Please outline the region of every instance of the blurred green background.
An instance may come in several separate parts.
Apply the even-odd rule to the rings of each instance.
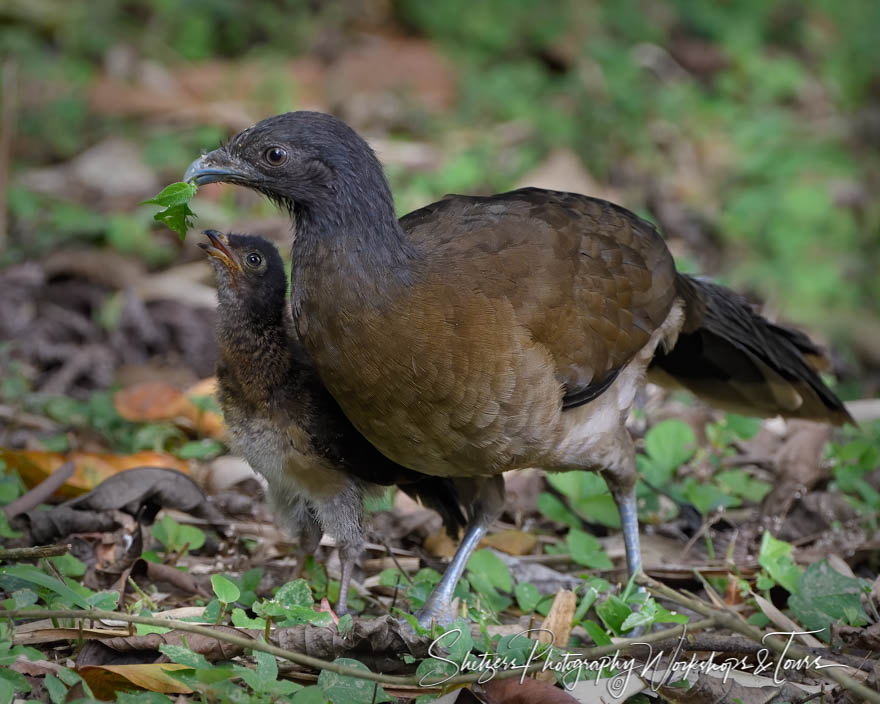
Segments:
[[[178,180],[190,159],[251,122],[283,110],[310,108],[334,112],[367,135],[386,164],[401,213],[452,192],[489,193],[531,183],[608,197],[660,224],[682,267],[711,275],[769,303],[768,313],[805,326],[833,346],[848,395],[875,394],[880,366],[880,201],[876,196],[880,174],[880,4],[871,0],[774,1],[618,0],[611,2],[508,0],[383,1],[231,0],[6,0],[0,7],[3,91],[0,175],[4,180],[0,264],[8,267],[75,243],[112,248],[157,269],[198,255],[152,221],[153,208],[137,205],[167,182]],[[205,224],[281,227],[272,206],[236,189],[205,189],[193,205]]]

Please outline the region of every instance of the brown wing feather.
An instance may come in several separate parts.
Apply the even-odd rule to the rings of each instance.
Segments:
[[[333,348],[317,346],[311,351],[324,381],[360,431],[396,462],[427,473],[470,475],[479,466],[489,475],[518,466],[533,466],[553,450],[565,397],[574,398],[628,363],[666,317],[675,295],[672,260],[654,228],[625,210],[597,200],[571,194],[528,189],[486,198],[454,197],[429,206],[401,220],[410,240],[428,252],[413,284],[392,292],[377,306],[360,307],[354,316],[341,307],[323,316],[324,338],[336,341]],[[381,358],[362,348],[358,340],[371,339],[371,349],[383,349]]]

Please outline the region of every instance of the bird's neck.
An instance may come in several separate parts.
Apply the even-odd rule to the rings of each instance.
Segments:
[[[217,332],[221,360],[227,374],[233,374],[241,385],[257,395],[270,391],[287,377],[293,363],[292,330],[283,313],[283,300],[276,310],[268,310],[258,315],[235,306],[225,309],[221,299]]]
[[[318,208],[300,207],[295,212],[296,230],[292,251],[292,299],[297,328],[302,334],[303,316],[356,315],[361,311],[387,305],[401,289],[410,286],[418,276],[420,257],[417,249],[404,233],[396,217],[390,192],[383,176],[372,192],[358,189],[354,194],[336,198],[332,204]]]

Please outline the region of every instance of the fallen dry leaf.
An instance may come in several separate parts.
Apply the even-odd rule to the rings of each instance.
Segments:
[[[567,590],[560,590],[556,596],[537,636],[538,641],[547,645],[551,644],[563,649],[567,647],[570,638],[573,625],[573,619],[577,605],[577,600],[573,591]],[[549,683],[556,682],[555,674],[551,671],[545,671],[537,674],[536,679]]]
[[[530,554],[534,549],[537,542],[537,537],[533,534],[514,529],[494,533],[483,538],[480,544],[481,547],[490,547],[508,554],[516,556]]]
[[[444,529],[440,529],[427,537],[423,544],[424,549],[433,556],[451,558],[455,553],[457,546],[455,542],[450,538]]]
[[[206,519],[223,535],[229,534],[223,518],[194,481],[189,477],[177,471],[160,467],[139,467],[109,477],[93,490],[46,511],[34,510],[24,515],[32,540],[37,544],[46,544],[58,536],[87,532],[104,532],[115,529],[135,516],[147,523],[152,521],[160,509],[175,509]]]
[[[98,699],[114,699],[117,691],[131,689],[132,685],[150,691],[162,693],[192,693],[191,689],[169,674],[173,670],[190,669],[185,665],[169,663],[157,664],[148,664],[91,666],[82,667],[78,671]]]
[[[213,395],[216,389],[216,378],[211,377],[201,381],[184,391],[162,381],[148,381],[137,384],[114,394],[114,405],[118,413],[124,418],[133,422],[148,422],[169,421],[199,434],[219,439],[226,435],[221,414],[200,408],[192,399]]]
[[[59,453],[40,451],[20,451],[0,448],[0,459],[18,472],[24,482],[29,488],[35,486],[44,480],[66,461],[74,462],[74,474],[57,490],[56,495],[66,498],[77,497],[93,489],[104,480],[121,472],[138,467],[148,466],[172,469],[188,474],[190,470],[189,463],[166,454],[148,451],[125,455],[106,453],[74,452],[66,455]]]

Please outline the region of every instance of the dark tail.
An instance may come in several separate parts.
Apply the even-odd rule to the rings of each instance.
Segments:
[[[454,540],[458,540],[460,531],[466,524],[466,519],[461,507],[461,498],[454,482],[450,478],[421,475],[411,472],[419,477],[408,481],[400,481],[397,486],[412,498],[417,500],[424,506],[437,512],[441,517],[447,534]]]
[[[824,352],[800,331],[772,323],[757,313],[744,298],[730,290],[702,279],[678,274],[675,280],[679,295],[685,302],[685,322],[676,344],[668,351],[658,350],[649,370],[651,380],[664,385],[678,384],[719,407],[744,414],[770,416],[779,414],[788,417],[827,421],[837,424],[855,423],[842,402],[822,381],[817,371],[822,369],[825,361]]]

